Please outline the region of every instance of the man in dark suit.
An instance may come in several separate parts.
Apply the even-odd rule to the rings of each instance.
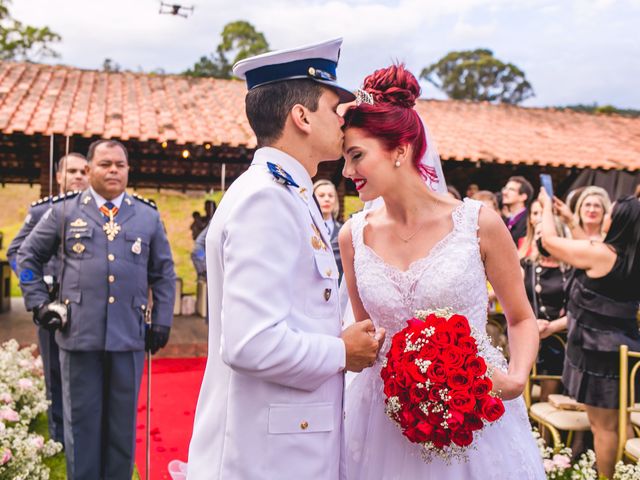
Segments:
[[[19,249],[17,266],[27,309],[34,311],[34,320],[44,328],[57,329],[56,338],[60,351],[67,474],[69,479],[131,479],[134,461],[137,403],[146,349],[153,354],[167,343],[172,320],[175,291],[175,276],[171,250],[155,204],[140,197],[126,194],[129,164],[125,147],[115,140],[98,140],[90,146],[88,155],[90,188],[52,205]],[[60,298],[64,305],[51,303],[43,277],[43,266],[60,247],[63,267],[60,283]],[[149,287],[153,292],[152,325],[145,329]]]
[[[520,239],[526,236],[528,208],[533,198],[533,187],[523,176],[514,176],[509,178],[506,184],[502,189],[502,203],[508,213],[505,220],[515,244],[519,246]]]

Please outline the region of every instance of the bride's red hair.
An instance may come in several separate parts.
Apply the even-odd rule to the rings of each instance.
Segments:
[[[345,114],[344,129],[351,128],[360,128],[373,137],[381,141],[386,149],[390,151],[402,145],[411,145],[413,154],[412,160],[421,174],[425,174],[423,166],[420,162],[427,148],[424,128],[417,112],[414,107],[421,90],[415,76],[405,68],[403,64],[398,64],[377,71],[365,78],[363,89],[373,96],[373,105],[365,103],[350,107]]]

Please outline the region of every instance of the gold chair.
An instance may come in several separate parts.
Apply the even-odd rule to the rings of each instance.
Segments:
[[[562,441],[561,432],[567,432],[566,446],[570,446],[573,439],[574,431],[590,431],[590,424],[586,412],[579,409],[581,404],[573,401],[569,397],[562,395],[554,395],[556,401],[553,403],[548,401],[544,402],[535,402],[535,392],[533,387],[538,387],[537,382],[544,380],[562,380],[561,375],[543,375],[537,373],[537,367],[535,362],[525,388],[524,397],[530,418],[549,431],[552,437],[556,452],[562,447]],[[560,343],[564,349],[565,341],[558,335],[550,336]],[[559,408],[557,404],[565,404],[573,409]],[[539,399],[539,389],[537,395]]]
[[[640,368],[640,362],[638,362],[629,370],[629,358],[640,359],[640,352],[629,351],[628,345],[621,345],[620,350],[620,354],[619,421],[618,431],[619,436],[616,462],[625,459],[630,460],[636,463],[640,457],[640,423],[640,403],[636,403],[635,388],[635,378]],[[627,439],[627,429],[630,421],[636,437]]]

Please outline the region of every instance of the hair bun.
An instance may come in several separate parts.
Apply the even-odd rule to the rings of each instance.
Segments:
[[[378,70],[365,78],[363,89],[372,95],[375,103],[386,103],[403,107],[410,108],[414,107],[421,90],[418,82],[414,75],[406,69],[403,63]]]

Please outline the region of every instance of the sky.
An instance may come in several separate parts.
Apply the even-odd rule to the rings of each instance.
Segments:
[[[12,17],[28,24],[49,27],[63,37],[55,47],[61,57],[42,61],[90,69],[99,69],[105,58],[110,58],[125,69],[150,71],[160,69],[168,73],[181,73],[203,56],[216,50],[224,24],[245,19],[264,34],[272,49],[288,48],[336,37],[344,37],[338,73],[340,83],[352,89],[360,86],[365,75],[400,60],[417,76],[426,67],[451,51],[489,48],[499,60],[514,64],[524,71],[535,92],[535,97],[525,101],[523,106],[560,106],[578,104],[614,105],[619,108],[640,108],[640,0],[304,0],[169,0],[196,7],[189,18],[158,14],[159,0],[11,0]],[[422,80],[422,97],[427,98],[446,98],[438,89]]]

